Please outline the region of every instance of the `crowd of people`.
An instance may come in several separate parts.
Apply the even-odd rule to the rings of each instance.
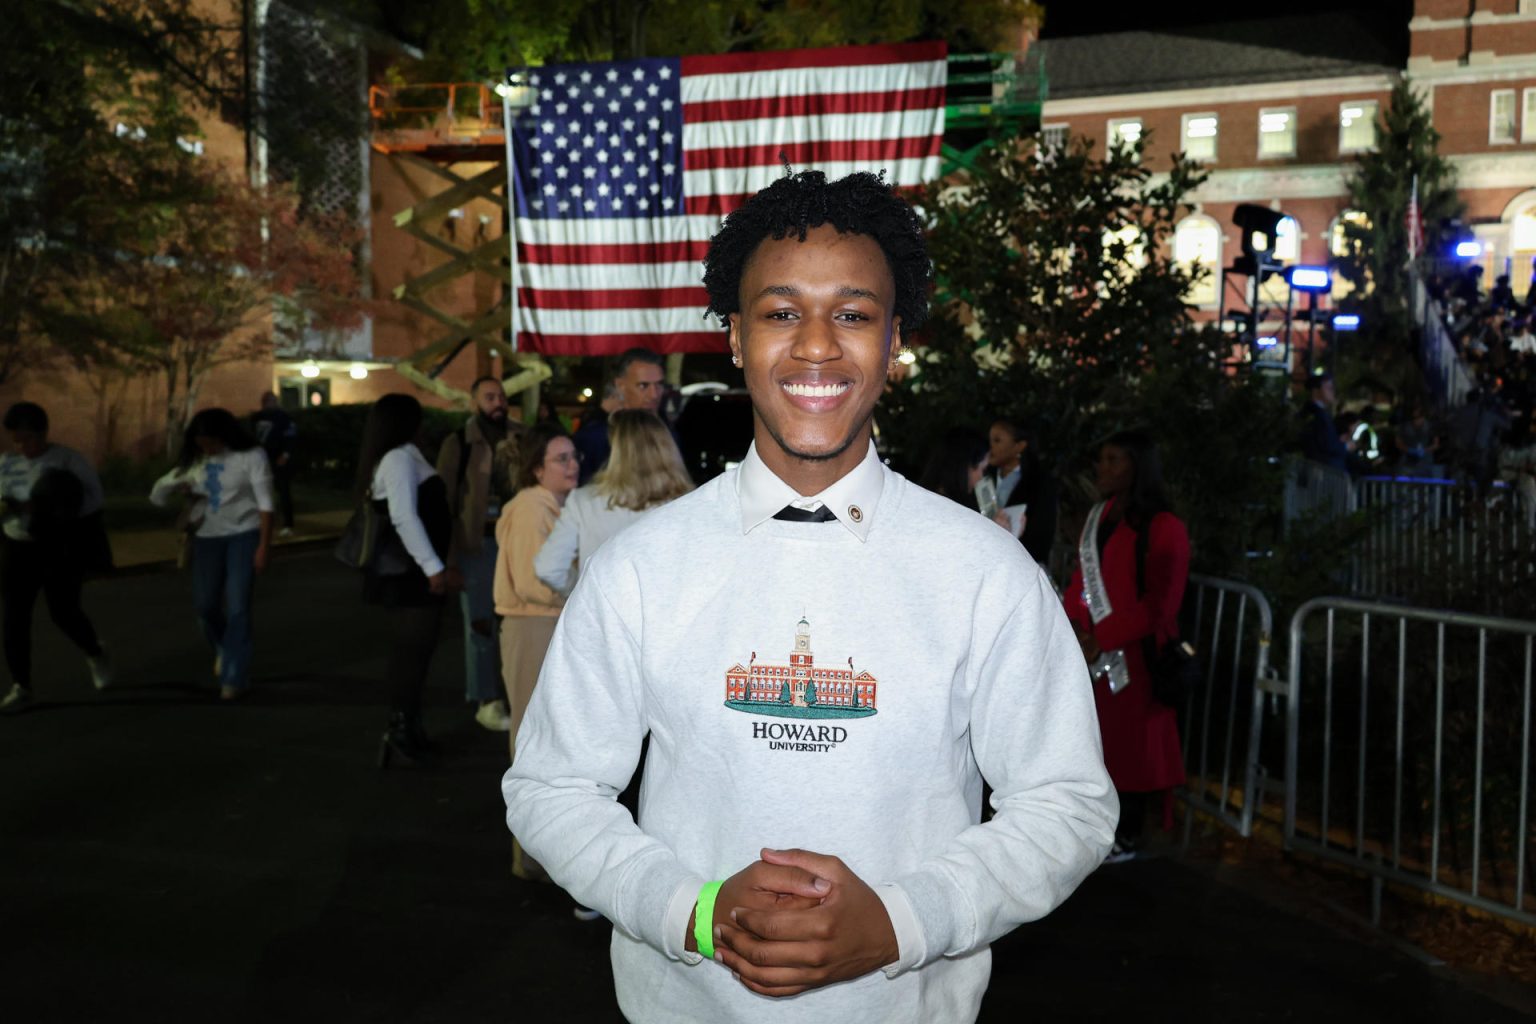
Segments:
[[[1133,856],[1154,795],[1183,782],[1177,714],[1154,686],[1164,650],[1176,640],[1190,541],[1165,496],[1155,442],[1143,433],[1116,433],[1097,450],[1097,498],[1078,539],[1078,568],[1062,594],[1042,569],[1058,531],[1059,491],[1028,420],[999,415],[986,433],[957,429],[938,439],[918,487],[883,465],[872,444],[871,417],[908,332],[922,326],[930,268],[914,212],[878,177],[804,172],[778,181],[730,216],[710,247],[704,281],[754,405],[754,440],[741,464],[696,489],[663,418],[663,360],[644,349],[624,353],[596,414],[571,434],[552,411],[529,426],[511,420],[500,378],[475,381],[470,415],[429,463],[419,445],[424,410],[413,396],[389,393],[371,405],[357,460],[356,512],[343,541],[388,650],[380,767],[431,763],[436,745],[423,726],[422,695],[450,601],[460,603],[466,658],[465,696],[481,726],[509,734],[512,764],[503,781],[514,875],[564,886],[581,917],[613,920],[616,993],[628,1019],[744,1019],[758,997],[804,994],[819,1019],[967,1019],[986,986],[987,943],[1056,906],[1094,867]],[[292,424],[264,409],[255,435],[224,409],[205,409],[191,420],[179,464],[153,485],[153,502],[184,507],[197,622],[212,650],[221,700],[239,700],[251,688],[252,600],[279,522],[289,523]],[[89,535],[100,530],[100,481],[79,454],[48,444],[42,411],[23,402],[4,417],[14,450],[0,460],[6,534],[0,581],[12,695],[29,689],[30,608],[41,588],[55,620],[83,652],[98,686],[111,685],[111,663],[78,605]],[[794,633],[788,666],[760,664],[756,649]],[[68,502],[55,496],[59,473],[73,480]],[[837,799],[809,799],[831,780]]]

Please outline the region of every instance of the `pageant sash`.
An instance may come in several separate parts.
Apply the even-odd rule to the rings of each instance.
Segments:
[[[1092,508],[1084,525],[1079,544],[1079,559],[1083,580],[1083,602],[1095,625],[1107,619],[1113,612],[1101,569],[1097,539],[1100,523],[1108,502],[1101,501]],[[1122,651],[1103,652],[1088,668],[1093,678],[1105,677],[1112,694],[1118,694],[1130,681],[1127,662]]]

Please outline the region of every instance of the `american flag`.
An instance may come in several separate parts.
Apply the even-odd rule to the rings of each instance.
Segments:
[[[938,178],[944,125],[946,66],[943,42],[542,66],[529,72],[535,100],[514,125],[512,138],[518,262],[517,348],[552,355],[609,355],[640,344],[661,353],[724,351],[724,332],[706,318],[701,261],[725,214],[783,174],[784,160],[796,170],[819,169],[834,179],[857,170],[885,171],[892,185],[909,188]]]

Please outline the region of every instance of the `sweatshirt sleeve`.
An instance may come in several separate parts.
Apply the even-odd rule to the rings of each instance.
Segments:
[[[982,775],[993,786],[993,819],[962,831],[936,855],[880,893],[899,936],[900,959],[883,970],[890,977],[945,957],[963,956],[985,946],[1020,924],[1040,918],[1059,905],[1102,860],[1112,842],[1119,804],[1104,764],[1090,681],[1078,646],[1063,611],[1040,572],[1033,586],[995,635],[972,638],[978,656],[969,711],[973,750]]]
[[[555,523],[553,528],[539,549],[534,561],[534,570],[537,577],[543,584],[561,593],[567,593],[571,587],[575,560],[578,552],[580,507],[573,495]]]
[[[668,846],[641,831],[627,809],[615,801],[634,773],[646,729],[640,651],[634,628],[605,595],[600,559],[579,581],[556,626],[538,682],[515,740],[516,758],[501,782],[509,828],[522,845],[574,899],[603,913],[621,932],[655,947],[671,959],[698,962],[699,956],[684,952],[686,922],[697,893],[706,880],[687,870]]]
[[[544,583],[536,573],[534,565],[535,557],[558,520],[558,510],[552,512],[537,501],[537,497],[531,494],[521,502],[514,498],[505,541],[501,540],[501,524],[498,522],[498,540],[510,548],[507,564],[513,591],[522,602],[558,608],[564,600],[563,596]]]
[[[249,451],[249,472],[254,501],[259,512],[272,513],[275,509],[272,469],[269,460],[264,450],[258,446]]]
[[[426,576],[432,577],[444,570],[444,565],[433,548],[417,510],[418,481],[412,465],[411,454],[404,446],[390,451],[380,460],[379,475],[382,479],[391,522],[407,551]]]
[[[156,480],[152,487],[149,498],[152,504],[161,507],[169,505],[179,485],[186,482],[186,475],[180,467],[175,467]]]
[[[1177,631],[1177,616],[1188,577],[1190,549],[1187,531],[1182,521],[1173,514],[1164,513],[1156,516],[1148,526],[1150,533],[1147,546],[1145,573],[1146,593],[1135,602],[1124,606],[1117,604],[1113,613],[1094,627],[1095,638],[1103,650],[1124,650],[1138,643],[1145,637],[1175,635]],[[1134,580],[1134,563],[1129,570]]]

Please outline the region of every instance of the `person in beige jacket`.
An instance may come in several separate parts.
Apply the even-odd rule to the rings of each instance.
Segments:
[[[565,597],[541,581],[535,572],[534,559],[552,530],[568,495],[577,485],[580,460],[570,436],[556,425],[539,425],[522,440],[517,480],[518,492],[504,508],[495,528],[498,551],[494,580],[494,605],[501,619],[500,634],[503,678],[510,712],[510,744],[514,756],[518,729],[532,694]],[[535,861],[523,856],[520,844],[514,838],[512,872],[525,880],[547,877]]]

